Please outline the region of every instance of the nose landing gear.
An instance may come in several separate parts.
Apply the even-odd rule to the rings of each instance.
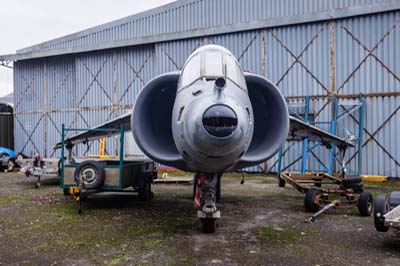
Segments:
[[[217,174],[206,175],[204,174],[195,174],[194,191],[194,207],[198,209],[197,215],[201,222],[202,228],[203,233],[214,233],[216,229],[216,220],[220,218],[220,212],[217,208],[216,203],[219,198],[220,194],[220,181],[221,175]]]

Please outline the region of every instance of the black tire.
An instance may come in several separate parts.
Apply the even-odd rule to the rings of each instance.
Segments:
[[[318,190],[310,189],[306,192],[304,204],[305,206],[305,211],[313,213],[318,212],[321,206],[321,194]]]
[[[22,153],[18,153],[18,154],[15,159],[17,161],[23,160],[25,157]]]
[[[14,171],[15,167],[15,163],[14,163],[13,159],[9,159],[8,163],[7,164],[7,172],[11,172]]]
[[[400,206],[400,191],[395,191],[391,192],[389,201],[391,209],[392,208],[394,208],[398,206],[399,204]]]
[[[315,181],[314,184],[315,187],[321,187],[322,185],[321,181]]]
[[[375,227],[378,232],[387,232],[389,228],[390,227],[385,226],[384,221],[385,223],[383,215],[387,213],[388,212],[390,208],[388,199],[387,199],[386,195],[379,195],[376,199],[374,203],[374,223]]]
[[[138,194],[139,200],[143,201],[147,201],[151,199],[153,194],[151,190],[151,184],[150,182],[146,182],[144,186],[138,189]]]
[[[104,183],[105,179],[105,175],[104,166],[96,161],[90,160],[80,163],[78,166],[75,170],[74,175],[75,180],[78,185],[81,184],[81,178],[83,178],[83,185],[85,189],[97,189],[101,187]]]
[[[370,216],[373,210],[373,198],[371,193],[366,191],[365,191],[361,193],[358,199],[358,203],[357,205],[359,212],[360,216],[365,217]]]
[[[360,193],[363,192],[363,188],[364,184],[361,179],[362,178],[356,177],[352,178],[346,178],[342,180],[342,184],[343,188],[350,189],[354,189],[352,190],[356,193]]]
[[[216,219],[214,218],[204,218],[200,220],[202,221],[201,222],[202,228],[203,233],[208,233],[206,234],[214,233],[216,230]]]
[[[285,183],[286,183],[284,179],[279,176],[278,177],[278,186],[284,188],[285,187]]]
[[[57,165],[58,169],[58,175],[61,179],[61,158],[60,158]],[[71,161],[72,164],[76,164],[76,162],[74,158],[72,158]],[[65,164],[65,163],[67,159],[68,158],[64,157],[64,166]]]
[[[66,196],[70,195],[69,190],[68,188],[63,188],[63,194]]]

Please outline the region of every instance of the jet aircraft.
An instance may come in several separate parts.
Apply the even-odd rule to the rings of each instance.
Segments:
[[[300,139],[310,136],[328,146],[332,143],[344,146],[353,145],[348,141],[289,115],[287,104],[282,93],[274,83],[262,76],[243,71],[238,61],[232,53],[224,47],[216,45],[205,45],[194,51],[188,58],[181,71],[166,73],[156,77],[147,83],[137,97],[132,112],[100,125],[95,128],[119,128],[122,122],[127,130],[132,130],[134,139],[143,152],[154,161],[186,171],[193,172],[195,177],[194,190],[194,204],[203,227],[203,232],[211,233],[215,231],[216,219],[220,218],[220,212],[217,207],[217,200],[220,194],[220,178],[224,173],[260,164],[276,154],[286,139]],[[88,130],[65,140],[65,144],[71,145],[104,137],[106,133]]]

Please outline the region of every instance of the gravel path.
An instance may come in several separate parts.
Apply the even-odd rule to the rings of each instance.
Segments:
[[[220,204],[222,218],[218,222],[217,233],[210,235],[202,234],[192,206],[192,187],[183,185],[157,185],[153,187],[155,198],[152,202],[140,202],[135,194],[100,194],[88,199],[83,206],[83,214],[78,215],[75,200],[64,196],[56,179],[45,179],[40,189],[34,189],[34,180],[12,173],[0,173],[0,265],[365,265],[400,265],[400,234],[392,230],[387,233],[379,233],[375,231],[372,217],[360,217],[356,209],[336,210],[324,215],[311,225],[303,222],[307,215],[303,209],[303,195],[291,188],[279,188],[273,177],[248,176],[244,185],[240,185],[240,177],[223,177],[222,182],[222,200]],[[376,195],[393,189],[397,184],[382,185],[370,184],[368,188]]]

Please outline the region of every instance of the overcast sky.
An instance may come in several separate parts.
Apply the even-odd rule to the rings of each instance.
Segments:
[[[16,50],[82,30],[91,27],[160,6],[175,1],[173,0],[33,0],[0,0],[0,55],[15,53]],[[12,70],[8,70],[0,66],[0,97],[13,91],[13,81]]]

